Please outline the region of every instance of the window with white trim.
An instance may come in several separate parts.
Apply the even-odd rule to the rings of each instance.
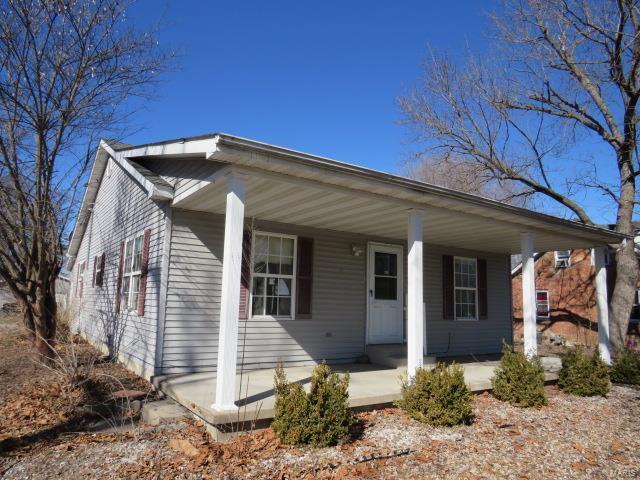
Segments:
[[[455,301],[455,320],[477,320],[477,263],[475,258],[454,257],[454,279]]]
[[[285,318],[293,318],[294,304],[296,244],[296,236],[259,232],[255,232],[253,240],[251,306],[252,316],[267,316]]]
[[[563,250],[554,252],[555,260],[555,268],[565,268],[569,267],[571,263],[570,258],[571,254],[571,250]]]
[[[546,290],[536,290],[536,310],[538,318],[549,318],[550,307],[549,300],[549,292]]]
[[[142,273],[142,255],[144,239],[144,232],[130,239],[125,243],[121,296],[121,310],[124,311],[128,310],[133,311],[137,310],[140,285],[140,281]]]

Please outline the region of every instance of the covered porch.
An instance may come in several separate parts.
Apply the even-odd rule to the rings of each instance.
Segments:
[[[273,386],[275,369],[262,369],[235,374],[237,411],[225,412],[211,407],[212,397],[217,379],[215,373],[201,373],[163,377],[159,377],[154,380],[155,386],[200,418],[221,432],[230,431],[238,423],[258,423],[262,420],[268,420],[274,417],[275,398]],[[377,364],[342,364],[332,366],[333,370],[341,374],[349,373],[350,377],[349,388],[349,403],[353,409],[369,409],[390,406],[401,397],[401,376],[406,373],[406,369],[381,366]],[[491,379],[499,362],[499,355],[486,355],[479,358],[447,358],[437,359],[450,363],[455,361],[463,367],[467,385],[471,391],[477,393],[491,389]],[[289,381],[301,383],[308,392],[314,366],[286,367],[285,372]],[[560,364],[559,358],[543,358],[546,380],[550,382],[556,380]]]
[[[181,376],[166,380],[162,387],[166,392],[192,391],[191,400],[210,419],[233,418],[244,408],[242,388],[249,374],[249,398],[263,398],[261,410],[270,411],[273,365],[290,350],[303,351],[303,365],[293,367],[291,380],[308,378],[313,363],[324,360],[328,352],[350,363],[375,343],[399,343],[406,353],[405,369],[409,376],[440,352],[428,349],[430,339],[439,328],[444,349],[452,333],[459,339],[459,352],[475,354],[476,338],[491,342],[491,351],[498,352],[502,339],[509,341],[511,329],[509,254],[522,254],[525,353],[536,355],[536,306],[534,252],[595,247],[601,354],[608,362],[608,316],[603,245],[623,241],[623,237],[607,230],[542,214],[479,197],[278,147],[223,134],[141,147],[120,153],[136,161],[168,156],[177,163],[197,158],[208,167],[178,185],[171,205],[175,212],[198,212],[197,224],[183,241],[187,258],[196,247],[216,269],[223,253],[219,283],[219,304],[209,310],[217,325],[215,372]],[[290,301],[287,319],[266,315],[242,317],[241,306],[252,290],[242,291],[245,258],[245,231],[254,224],[266,235],[279,234],[280,238],[304,238],[311,232],[317,239],[315,252],[324,256],[309,261],[317,271],[313,283],[314,302],[306,302],[309,311],[294,311],[295,292],[288,286]],[[392,402],[399,393],[398,370],[351,364],[354,406],[374,404],[376,398]],[[374,256],[377,252],[395,258],[394,268],[378,275],[398,282],[380,281],[386,289],[378,299]],[[468,365],[467,372],[474,372],[480,390],[488,388],[494,365]],[[337,294],[349,294],[350,323],[343,322],[345,308],[334,301]],[[243,350],[261,370],[239,376],[244,362]],[[371,299],[397,302],[376,317]],[[382,331],[384,326],[401,321],[395,337]],[[252,328],[246,344],[239,346],[241,329]],[[475,279],[470,286],[452,279],[458,274]],[[384,334],[381,342],[370,334],[375,326]],[[452,258],[461,259],[462,271],[453,270]],[[203,280],[203,297],[212,297]],[[348,353],[340,348],[340,342],[351,344]],[[465,287],[474,294],[456,296]],[[188,231],[187,215],[175,215],[185,219],[182,225]],[[285,256],[294,265],[296,253]],[[212,248],[199,237],[211,238]],[[248,251],[253,263],[256,252]],[[189,385],[198,385],[197,395]],[[216,244],[219,231],[222,245]]]

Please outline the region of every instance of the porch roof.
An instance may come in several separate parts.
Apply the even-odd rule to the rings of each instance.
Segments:
[[[225,175],[233,170],[245,173],[247,177],[246,217],[394,239],[406,239],[407,209],[416,208],[424,211],[424,242],[491,252],[512,254],[520,252],[520,234],[527,231],[534,234],[536,251],[545,251],[578,248],[620,243],[626,236],[605,229],[547,215],[473,195],[358,166],[226,134],[211,134],[201,136],[112,149],[104,143],[100,147],[103,152],[124,164],[142,161],[146,158],[171,158],[178,162],[184,159],[205,158],[220,168],[209,176],[194,183],[188,190],[177,193],[170,201],[178,208],[224,213]],[[92,192],[86,191],[80,214],[93,203]],[[76,255],[71,247],[70,256]]]
[[[177,158],[200,156],[225,165],[209,177],[196,183],[172,199],[175,207],[224,214],[226,186],[225,175],[232,171],[245,173],[247,177],[246,217],[394,239],[406,239],[408,208],[418,208],[424,210],[424,242],[491,252],[512,254],[520,252],[520,233],[528,232],[534,233],[536,250],[541,251],[589,247],[620,242],[625,236],[605,229],[547,215],[477,196],[341,162],[225,134],[206,136],[152,144],[120,150],[120,154],[130,159],[145,157],[168,156]]]

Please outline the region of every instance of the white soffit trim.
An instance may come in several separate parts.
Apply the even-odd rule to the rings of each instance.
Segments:
[[[594,244],[617,243],[627,236],[607,230],[509,205],[479,196],[465,193],[354,165],[225,134],[211,134],[202,136],[155,143],[119,150],[118,154],[126,158],[153,156],[200,157],[277,174],[284,174],[312,181],[316,184],[333,185],[354,191],[374,193],[392,200],[406,202],[417,208],[424,205],[439,207],[520,225],[523,231],[538,229],[558,234],[580,237]]]

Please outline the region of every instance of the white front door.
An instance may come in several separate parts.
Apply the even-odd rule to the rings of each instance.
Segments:
[[[403,339],[403,275],[402,271],[403,259],[402,247],[397,245],[370,243],[368,247],[368,289],[367,293],[368,301],[368,344],[379,344],[402,343]]]

